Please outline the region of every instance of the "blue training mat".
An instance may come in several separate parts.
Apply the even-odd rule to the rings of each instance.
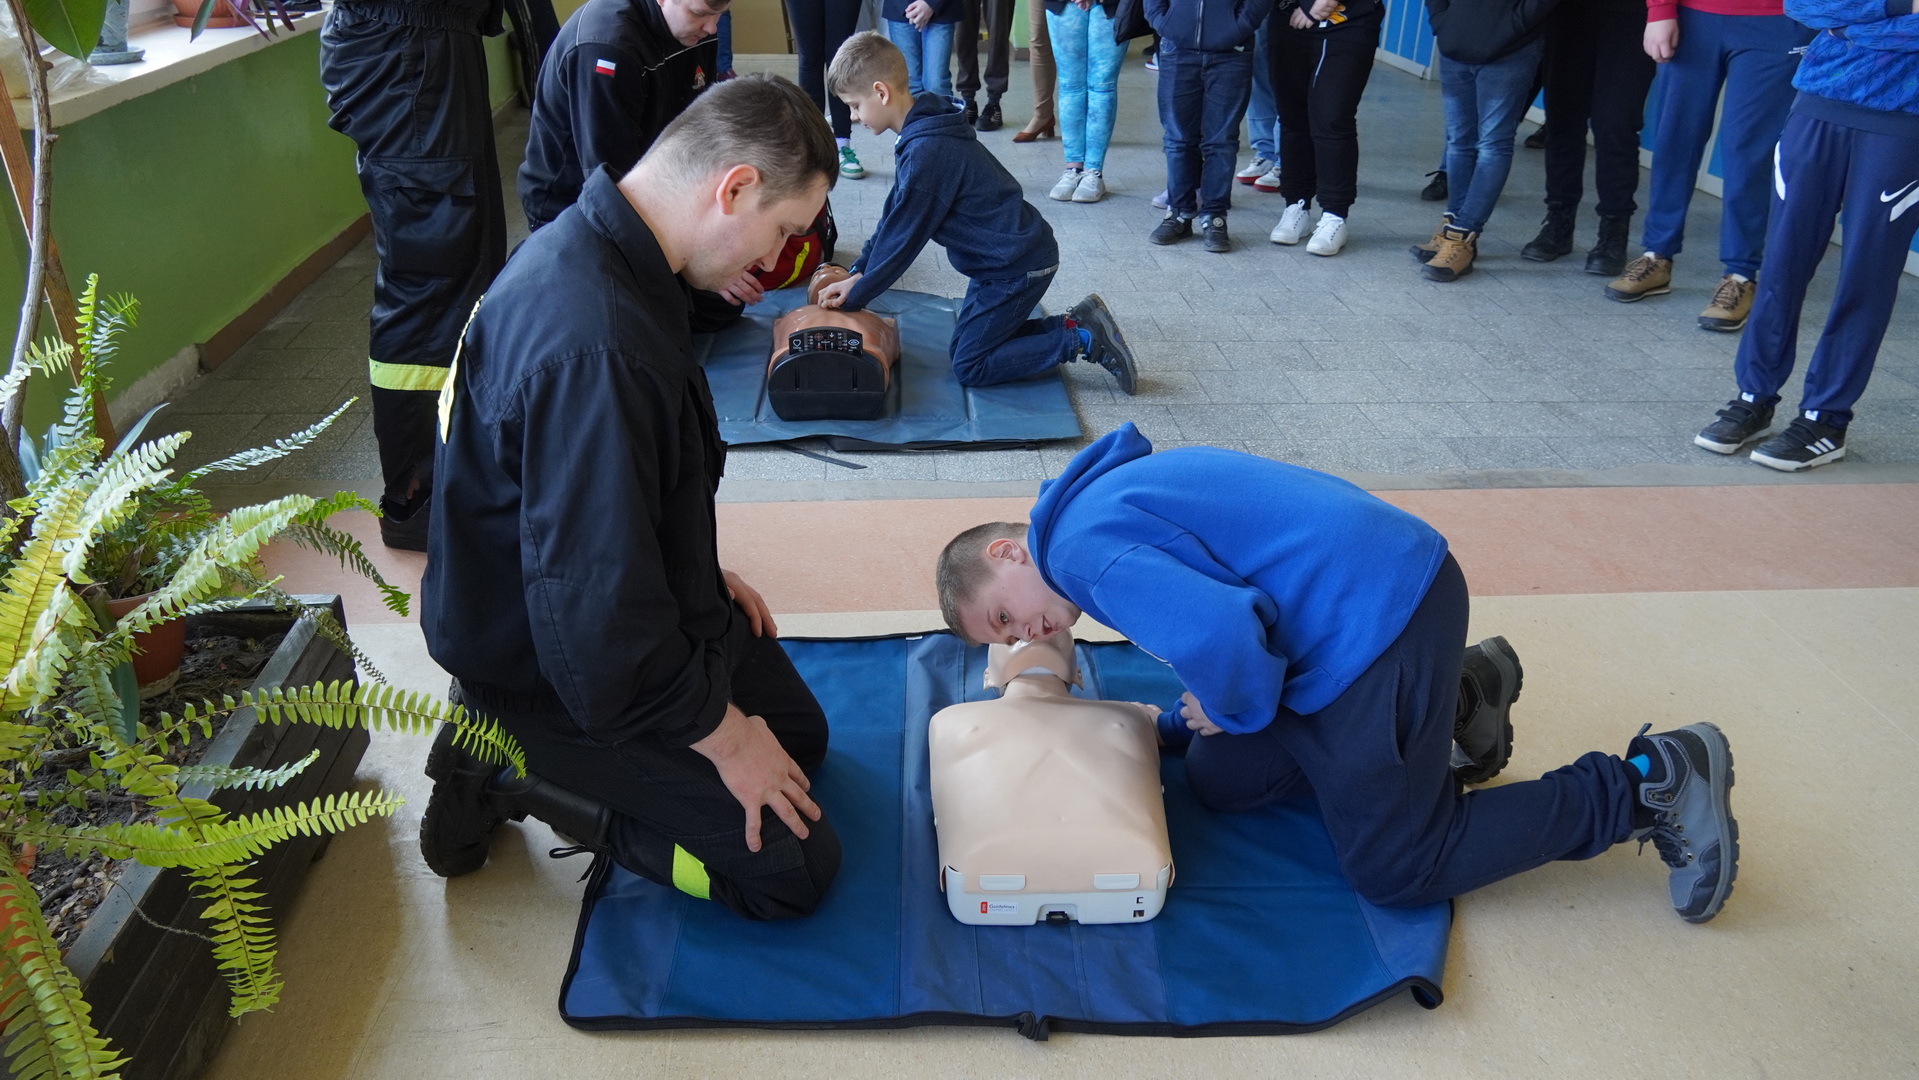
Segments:
[[[593,871],[559,1004],[565,1022],[585,1030],[743,1026],[777,1028],[885,1028],[930,1025],[1011,1026],[1038,1040],[1050,1030],[1176,1036],[1287,1033],[1325,1028],[1407,989],[1427,1008],[1438,1006],[1452,905],[1384,910],[1360,899],[1342,877],[1314,802],[1305,799],[1246,814],[1220,815],[1198,807],[1185,784],[1183,758],[1165,757],[1161,766],[1177,876],[1161,915],[1148,924],[976,927],[954,921],[939,890],[925,738],[931,713],[960,700],[981,699],[985,651],[943,633],[907,638],[783,642],[832,724],[831,749],[812,790],[843,842],[844,866],[826,901],[809,920],[757,924],[601,861]],[[1079,645],[1086,697],[1172,704],[1181,690],[1168,667],[1129,644]]]
[[[732,446],[826,436],[841,449],[924,450],[949,447],[1000,448],[1080,437],[1081,428],[1058,370],[1013,383],[971,388],[960,386],[953,372],[949,354],[956,300],[894,289],[883,294],[868,310],[898,319],[902,356],[895,373],[899,386],[897,406],[888,416],[875,420],[782,421],[764,393],[766,368],[771,353],[773,324],[781,315],[806,302],[804,287],[769,292],[761,303],[749,307],[737,323],[717,333],[696,336],[695,351],[711,385],[722,437]]]

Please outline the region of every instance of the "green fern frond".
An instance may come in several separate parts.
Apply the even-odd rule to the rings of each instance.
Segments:
[[[336,419],[356,402],[354,398],[341,405],[334,412],[303,431],[293,433],[276,440],[269,446],[250,449],[205,465],[186,474],[183,480],[189,484],[217,471],[239,472],[289,455],[311,443]]]
[[[277,1002],[283,985],[275,969],[275,938],[260,905],[253,903],[261,894],[248,888],[257,882],[239,876],[245,867],[225,865],[192,870],[194,893],[210,902],[200,915],[212,928],[213,955],[230,988],[229,1015],[234,1017],[270,1008]]]
[[[349,535],[314,521],[300,520],[291,525],[282,535],[300,546],[336,558],[344,569],[352,570],[373,583],[382,592],[384,606],[403,617],[409,613],[410,594],[388,583],[366,555],[360,541]]]
[[[156,808],[163,805],[160,823],[111,824],[83,827],[38,826],[35,837],[61,847],[91,846],[112,858],[134,860],[145,865],[197,869],[245,862],[295,835],[314,836],[341,831],[377,816],[390,816],[406,801],[399,795],[380,791],[340,793],[307,803],[272,808],[253,815],[218,820],[219,809],[202,799],[153,799]]]
[[[173,775],[173,780],[183,788],[190,788],[202,784],[210,785],[213,790],[230,789],[259,790],[279,788],[303,772],[321,755],[317,748],[306,757],[271,770],[242,767],[210,765],[196,765],[180,767]]]
[[[91,1009],[74,974],[65,966],[30,883],[5,859],[0,859],[0,911],[7,941],[0,953],[0,1034],[6,1038],[9,1072],[22,1080],[53,1077],[101,1080],[116,1077],[124,1061],[91,1024]]]

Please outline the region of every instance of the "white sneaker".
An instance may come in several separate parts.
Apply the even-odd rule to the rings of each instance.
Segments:
[[[1270,239],[1273,243],[1285,245],[1297,245],[1305,234],[1309,220],[1309,213],[1306,200],[1301,200],[1287,206],[1270,235]]]
[[[1276,163],[1269,171],[1253,181],[1253,186],[1258,190],[1265,193],[1278,193],[1281,188],[1281,176],[1279,167]]]
[[[1307,251],[1312,254],[1323,256],[1332,256],[1338,254],[1343,248],[1347,239],[1347,230],[1345,218],[1326,212],[1321,215],[1307,245]]]
[[[1071,197],[1071,201],[1078,203],[1092,203],[1100,201],[1107,193],[1101,170],[1083,170],[1076,188]]]
[[[1071,201],[1080,184],[1082,177],[1082,169],[1069,169],[1064,172],[1059,180],[1049,192],[1049,197],[1056,201]]]
[[[1234,175],[1240,183],[1252,185],[1257,179],[1276,167],[1276,162],[1270,159],[1262,157],[1256,157],[1245,167],[1241,169]]]

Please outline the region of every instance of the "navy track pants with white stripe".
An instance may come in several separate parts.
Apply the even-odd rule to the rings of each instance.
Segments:
[[[1919,223],[1919,141],[1848,127],[1795,112],[1789,117],[1775,155],[1774,198],[1753,310],[1734,367],[1740,391],[1773,403],[1793,370],[1802,304],[1810,280],[1827,249],[1836,216],[1842,215],[1844,229],[1838,282],[1830,315],[1807,368],[1800,409],[1827,425],[1845,427],[1868,383],[1896,298],[1908,251]]]

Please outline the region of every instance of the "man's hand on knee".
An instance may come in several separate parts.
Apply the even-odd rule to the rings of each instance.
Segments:
[[[819,821],[823,813],[808,795],[811,783],[774,736],[762,717],[746,715],[730,702],[720,725],[708,736],[691,747],[713,762],[725,786],[746,811],[745,837],[748,849],[757,853],[761,848],[761,807],[770,808],[800,840],[809,836],[806,820]]]

